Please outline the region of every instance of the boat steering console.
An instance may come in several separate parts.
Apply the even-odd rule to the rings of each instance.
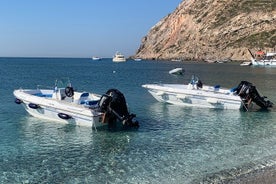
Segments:
[[[74,96],[74,91],[73,87],[69,86],[68,85],[65,89],[65,94],[67,97],[71,97]]]

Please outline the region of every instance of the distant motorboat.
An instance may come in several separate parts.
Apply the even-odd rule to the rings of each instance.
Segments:
[[[217,60],[207,59],[206,58],[205,62],[210,63],[215,63],[216,61]]]
[[[100,59],[102,58],[98,57],[93,56],[92,59],[93,60],[97,61],[98,60],[102,60]]]
[[[126,58],[125,57],[122,53],[118,52],[116,52],[113,58],[113,62],[126,62]]]
[[[249,52],[251,56],[251,61],[253,66],[276,66],[276,52],[267,52],[265,53],[264,51],[260,50],[255,53],[255,55],[248,49]]]
[[[183,75],[184,71],[184,69],[182,68],[176,68],[169,71],[170,74],[179,75]]]
[[[139,58],[134,58],[134,61],[141,61],[143,59]]]
[[[183,60],[179,59],[171,59],[171,61],[177,62],[181,62]]]
[[[240,66],[248,66],[252,65],[252,62],[250,61],[245,61],[241,63]]]
[[[232,61],[232,60],[228,58],[229,59],[225,58],[227,59],[216,60],[215,63],[221,63],[219,64],[224,63],[228,63]]]

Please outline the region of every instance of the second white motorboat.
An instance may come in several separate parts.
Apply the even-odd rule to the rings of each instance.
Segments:
[[[264,99],[266,97],[261,97],[255,87],[250,83],[246,81],[242,81],[236,88],[230,89],[222,88],[219,86],[213,86],[203,85],[201,81],[197,77],[193,77],[188,85],[180,84],[146,84],[141,86],[146,88],[153,97],[158,101],[177,105],[186,106],[206,108],[223,109],[238,109],[243,108],[247,110],[251,107],[253,102],[262,108],[265,109],[272,107],[273,103],[269,101]]]
[[[58,83],[56,82],[54,89],[20,89],[14,90],[15,102],[18,104],[22,104],[28,113],[34,117],[71,124],[83,126],[95,127],[114,124],[119,120],[123,125],[130,126],[138,126],[138,122],[134,122],[133,119],[136,116],[133,114],[129,114],[124,96],[121,92],[116,89],[110,89],[103,95],[85,92],[75,92],[70,83],[65,87],[58,87]]]

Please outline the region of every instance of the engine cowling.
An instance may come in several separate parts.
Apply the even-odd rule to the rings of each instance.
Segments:
[[[244,104],[250,104],[251,102],[251,101],[258,105],[259,106],[263,109],[273,108],[273,104],[271,101],[267,100],[264,99],[267,97],[263,96],[260,96],[260,95],[255,86],[251,83],[247,81],[241,81],[237,88],[236,89],[237,94],[240,96],[243,101]]]
[[[104,118],[104,122],[107,123],[111,124],[117,121],[117,120],[121,121],[123,125],[128,126],[133,126],[137,127],[139,126],[137,121],[133,121],[133,118],[137,116],[134,114],[130,114],[127,107],[126,101],[124,96],[119,90],[115,89],[109,89],[101,98],[98,104],[101,112],[105,113]]]

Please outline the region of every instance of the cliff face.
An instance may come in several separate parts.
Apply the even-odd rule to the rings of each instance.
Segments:
[[[222,0],[183,0],[173,13],[168,15],[151,28],[147,36],[144,37],[140,46],[135,56],[146,59],[173,59],[173,58],[194,60],[217,59],[222,59],[229,58],[233,60],[249,60],[250,56],[247,49],[251,49],[256,50],[260,48],[267,50],[271,50],[275,49],[276,41],[276,0]]]

